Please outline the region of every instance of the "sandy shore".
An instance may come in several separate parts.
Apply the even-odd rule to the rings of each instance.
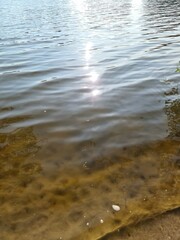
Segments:
[[[165,213],[152,219],[147,220],[136,225],[130,226],[118,232],[119,231],[117,231],[110,235],[103,238],[103,240],[155,240],[180,240],[180,208],[177,209],[166,213]]]

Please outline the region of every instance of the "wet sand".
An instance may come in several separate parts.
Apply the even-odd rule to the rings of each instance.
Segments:
[[[117,231],[112,234],[110,234],[102,239],[103,240],[138,240],[142,239],[151,240],[164,240],[168,239],[175,240],[179,240],[180,238],[180,208],[167,212],[163,214],[152,219],[147,220],[140,223],[136,225],[133,225]]]

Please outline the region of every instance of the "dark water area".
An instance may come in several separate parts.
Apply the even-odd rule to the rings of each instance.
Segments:
[[[56,0],[52,1],[46,0],[29,1],[21,0],[0,1],[1,5],[0,14],[0,240],[28,239],[49,240],[65,239],[92,240],[102,238],[115,230],[180,206],[180,102],[179,87],[180,73],[176,72],[180,58],[180,1],[148,0],[100,0]]]

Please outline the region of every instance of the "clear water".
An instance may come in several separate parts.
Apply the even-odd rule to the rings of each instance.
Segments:
[[[180,152],[179,142],[180,132],[180,109],[179,86],[180,74],[176,72],[180,58],[180,1],[123,0],[119,1],[111,0],[56,0],[52,1],[44,0],[31,1],[19,0],[1,1],[0,18],[0,210],[0,236],[2,240],[29,239],[97,239],[118,228],[176,207],[180,206],[179,166]],[[113,211],[112,205],[119,205],[120,211]]]

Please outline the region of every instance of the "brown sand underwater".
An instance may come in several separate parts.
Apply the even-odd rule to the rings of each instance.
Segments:
[[[179,141],[170,139],[134,146],[117,149],[107,155],[102,155],[97,159],[93,159],[82,168],[72,168],[68,165],[63,168],[57,166],[54,176],[46,174],[40,159],[34,157],[39,148],[37,140],[32,127],[17,129],[9,133],[1,133],[0,138],[1,147],[0,176],[0,236],[1,240],[26,240],[36,239],[40,240],[69,239],[83,239],[92,240],[100,238],[117,229],[178,207],[180,206],[180,148]],[[119,211],[114,211],[113,205],[119,206]]]

